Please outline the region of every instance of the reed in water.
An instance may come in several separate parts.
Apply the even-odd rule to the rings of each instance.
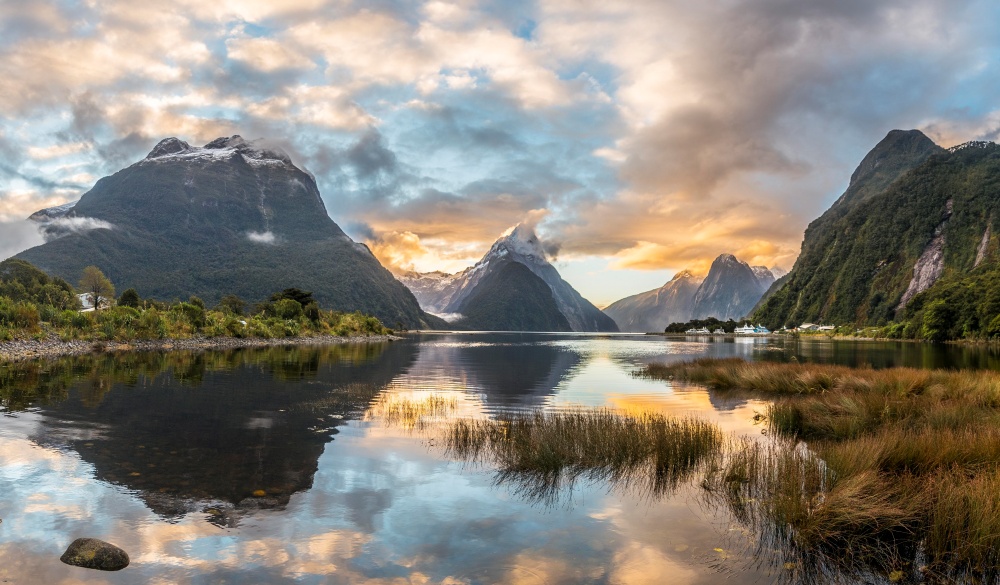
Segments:
[[[989,372],[856,369],[829,365],[757,363],[728,359],[649,367],[639,375],[705,384],[719,391],[751,391],[775,399],[764,414],[773,441],[744,441],[709,471],[702,485],[746,524],[795,549],[843,565],[877,568],[894,581],[920,580],[992,582],[1000,576],[1000,374]]]
[[[653,413],[635,415],[604,409],[561,412],[510,413],[491,419],[466,419],[455,421],[445,430],[445,446],[450,455],[462,460],[490,465],[497,468],[497,483],[514,484],[519,495],[546,501],[578,479],[605,481],[618,488],[637,489],[654,496],[663,495],[694,475],[706,460],[717,454],[724,444],[722,432],[712,423],[691,418],[672,418]]]

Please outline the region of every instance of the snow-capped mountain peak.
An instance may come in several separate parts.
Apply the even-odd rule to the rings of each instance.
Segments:
[[[158,143],[142,162],[156,162],[181,159],[186,160],[226,160],[239,155],[252,166],[273,165],[282,165],[293,166],[291,159],[285,151],[264,139],[248,141],[238,135],[227,137],[220,137],[201,147],[193,146],[175,137],[166,138]]]
[[[487,254],[473,266],[453,275],[441,275],[409,273],[397,276],[416,296],[424,309],[436,314],[456,317],[465,310],[464,304],[486,277],[512,263],[522,264],[547,285],[558,309],[574,331],[617,331],[617,327],[612,320],[602,313],[561,278],[556,268],[549,263],[544,247],[530,225],[522,223],[505,232],[492,246]]]
[[[522,223],[513,227],[495,242],[490,251],[483,260],[487,261],[492,257],[500,257],[509,254],[520,259],[542,264],[548,264],[547,256],[541,243],[531,226]]]

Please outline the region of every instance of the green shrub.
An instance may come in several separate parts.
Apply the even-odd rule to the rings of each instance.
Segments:
[[[276,316],[282,319],[296,319],[303,314],[303,306],[296,301],[291,299],[282,299],[274,302],[274,311]]]
[[[205,325],[205,309],[194,304],[182,302],[172,307],[172,311],[183,316],[187,323],[197,330]]]
[[[134,288],[130,288],[123,292],[121,296],[118,300],[118,306],[137,308],[141,305],[141,300],[137,292]]]
[[[33,333],[39,330],[41,319],[38,308],[34,304],[24,301],[15,302],[8,298],[4,297],[0,297],[0,325],[15,330],[24,330],[29,333]]]

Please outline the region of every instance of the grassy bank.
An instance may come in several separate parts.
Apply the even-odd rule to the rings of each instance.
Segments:
[[[1000,373],[901,369],[874,370],[822,365],[751,363],[740,360],[701,360],[685,364],[647,367],[644,376],[702,383],[718,390],[748,390],[775,398],[766,415],[773,442],[746,442],[724,459],[705,481],[705,486],[744,522],[801,551],[859,567],[875,567],[895,580],[922,578],[992,580],[1000,576]]]

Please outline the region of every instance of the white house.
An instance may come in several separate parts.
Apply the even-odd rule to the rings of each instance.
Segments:
[[[88,293],[78,294],[77,296],[83,308],[80,312],[90,312],[96,310],[92,301],[93,299],[92,295]],[[99,297],[100,307],[103,308],[107,308],[111,306],[111,302],[109,298]]]

